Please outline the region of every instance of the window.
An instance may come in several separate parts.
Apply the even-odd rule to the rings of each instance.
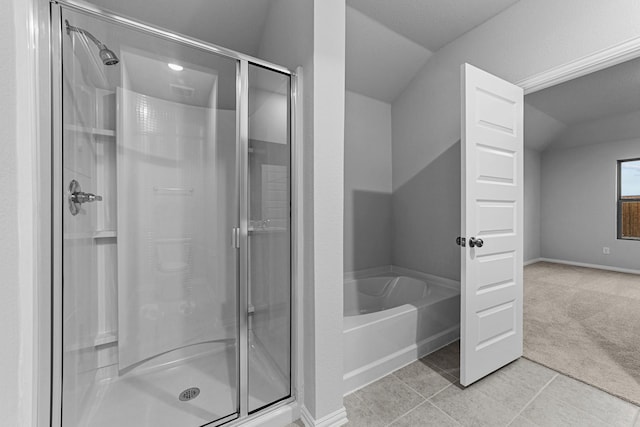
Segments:
[[[625,239],[640,240],[640,158],[638,159],[622,160],[618,161],[618,239]]]

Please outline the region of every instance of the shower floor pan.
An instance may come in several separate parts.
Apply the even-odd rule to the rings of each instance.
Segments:
[[[232,408],[236,408],[237,389],[228,385],[237,383],[235,345],[209,343],[197,345],[201,348],[197,355],[151,368],[138,367],[116,378],[101,381],[86,398],[78,426],[97,427],[129,426],[180,427],[200,426],[230,415]],[[273,395],[275,388],[284,395],[288,393],[289,384],[268,360],[258,346],[251,346],[251,359],[249,375],[251,384],[249,408],[259,408],[272,403],[264,398]],[[180,400],[181,393],[194,387],[199,389],[199,393],[186,393],[197,396],[189,400]]]

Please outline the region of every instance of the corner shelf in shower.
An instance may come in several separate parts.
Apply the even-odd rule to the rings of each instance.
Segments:
[[[100,346],[117,342],[118,339],[117,332],[113,331],[108,331],[99,334],[96,336],[94,342],[94,346]]]
[[[83,239],[96,239],[113,238],[117,237],[117,232],[114,230],[101,230],[93,232],[73,233],[64,233],[64,239],[68,240]]]
[[[110,344],[117,343],[118,339],[117,332],[113,331],[107,331],[98,334],[94,337],[88,336],[78,342],[66,345],[63,350],[66,352],[72,352],[81,351],[93,348]]]
[[[84,133],[96,136],[116,137],[116,130],[99,128],[85,127],[74,125],[65,125],[64,128],[65,130],[73,132]]]
[[[278,233],[287,232],[288,230],[287,228],[283,227],[270,227],[266,228],[256,227],[248,227],[248,232],[251,234],[263,234]]]

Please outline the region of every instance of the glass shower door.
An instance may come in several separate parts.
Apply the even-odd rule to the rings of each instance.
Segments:
[[[112,23],[95,16],[61,7],[55,10],[61,36],[62,80],[61,170],[56,180],[64,196],[62,208],[62,284],[60,292],[62,328],[62,412],[58,415],[63,426],[197,426],[221,423],[239,416],[239,384],[238,268],[237,251],[230,243],[238,220],[236,152],[238,61]]]
[[[290,76],[249,63],[248,72],[248,134],[249,138],[248,183],[249,246],[248,339],[248,409],[250,413],[290,396],[291,370],[291,230],[290,163]]]

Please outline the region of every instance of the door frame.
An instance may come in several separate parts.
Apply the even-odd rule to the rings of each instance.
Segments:
[[[640,37],[635,37],[621,43],[600,50],[585,56],[530,76],[515,82],[516,85],[522,87],[525,95],[539,91],[586,75],[636,58],[640,57]]]
[[[622,63],[634,59],[640,58],[640,37],[635,37],[576,59],[529,76],[514,83],[524,89],[525,96],[584,76]],[[523,265],[526,266],[545,259],[537,258],[528,261],[524,261]]]

